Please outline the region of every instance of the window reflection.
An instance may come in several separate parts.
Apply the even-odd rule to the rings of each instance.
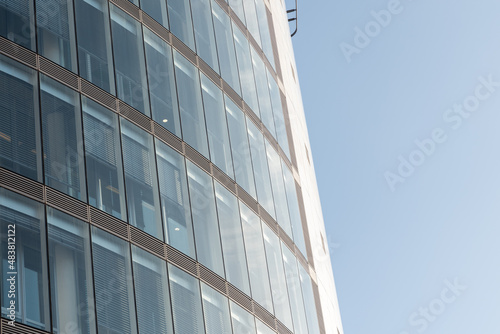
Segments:
[[[204,283],[201,283],[201,286],[205,324],[207,334],[230,334],[232,333],[228,299],[215,290]]]
[[[35,38],[36,34],[32,30],[35,25],[34,22],[34,7],[33,0],[0,0],[0,35],[22,46],[35,51],[36,47]]]

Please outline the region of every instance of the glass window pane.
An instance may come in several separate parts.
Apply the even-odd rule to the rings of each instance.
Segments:
[[[256,9],[255,5],[254,0],[245,0],[247,1],[243,1],[246,20],[248,30],[252,35],[256,41],[259,46],[261,45],[261,41],[260,37],[259,26]]]
[[[210,5],[210,0],[191,0],[192,14],[195,34],[197,54],[214,70],[219,74],[219,68],[215,38]]]
[[[131,260],[130,255],[129,243],[98,228],[92,226],[92,247],[96,301],[98,333],[110,333],[137,334],[137,329],[134,298]]]
[[[255,114],[260,117],[259,107],[258,105],[257,94],[250,52],[249,43],[245,36],[237,26],[233,22],[233,29],[235,46],[237,57],[239,73],[242,87],[242,97]]]
[[[140,3],[142,10],[154,19],[164,27],[168,29],[169,27],[166,1],[162,0],[161,1],[157,0],[141,0]]]
[[[255,0],[256,10],[258,20],[260,35],[262,43],[262,48],[266,56],[273,68],[275,67],[274,60],[273,52],[270,33],[269,29],[269,25],[267,13],[265,4],[263,0]]]
[[[276,138],[276,132],[274,123],[272,107],[269,92],[266,73],[266,68],[263,61],[253,47],[251,47],[251,51],[252,61],[257,89],[258,98],[260,111],[260,117],[262,121],[273,137]]]
[[[307,272],[303,266],[299,265],[299,275],[301,283],[305,307],[308,326],[309,334],[318,334],[320,333],[317,314],[312,285],[311,279]]]
[[[277,221],[283,229],[291,238],[293,237],[289,214],[284,182],[281,166],[281,158],[271,145],[266,138],[266,149],[271,180],[275,204]]]
[[[253,197],[256,198],[256,192],[249,145],[245,121],[245,116],[241,110],[226,96],[225,97],[226,109],[231,145],[235,175],[235,179],[238,184]]]
[[[282,251],[285,268],[288,290],[294,326],[295,332],[298,333],[308,333],[308,331],[304,305],[302,297],[299,275],[298,274],[297,262],[295,257],[291,251],[287,248],[282,241]]]
[[[117,96],[124,101],[144,114],[150,115],[144,54],[141,24],[114,5],[111,5],[112,34],[113,48],[117,90]]]
[[[147,252],[136,246],[132,245],[132,253],[135,291],[137,307],[139,334],[163,333],[168,334],[173,334],[167,271],[167,266],[165,261]]]
[[[274,204],[269,171],[264,140],[263,134],[258,129],[254,123],[247,118],[247,125],[249,142],[251,151],[251,155],[255,179],[258,201],[267,212],[274,218],[276,218]]]
[[[77,333],[95,334],[96,330],[93,283],[89,229],[89,224],[49,207],[47,211],[48,229],[49,265],[51,283],[52,313],[54,331],[58,333]]]
[[[290,329],[293,330],[293,325],[285,275],[279,238],[266,224],[262,224],[263,229],[267,261],[271,283],[272,294],[275,307],[275,316]]]
[[[76,63],[76,43],[74,27],[73,6],[73,1],[49,0],[36,0],[36,12],[38,44],[38,53],[47,58],[73,72],[77,72]]]
[[[168,12],[170,23],[172,33],[192,50],[195,50],[195,46],[191,13],[190,4],[189,0],[168,0]]]
[[[187,170],[189,182],[189,188],[191,203],[198,261],[219,275],[224,277],[224,271],[219,230],[216,211],[213,185],[211,177],[191,162],[187,160]]]
[[[127,220],[125,201],[124,184],[120,140],[120,135],[118,123],[118,115],[85,97],[82,97],[82,104],[84,128],[85,149],[87,176],[88,182],[89,204],[118,218],[123,220]]]
[[[71,89],[42,74],[40,78],[41,86],[41,99],[43,146],[46,185],[54,188],[64,193],[83,201],[87,201],[84,163],[82,129],[79,94]]]
[[[205,324],[207,334],[232,334],[228,300],[228,299],[204,283],[201,283],[201,286]]]
[[[50,322],[47,261],[44,210],[43,205],[0,187],[0,255],[2,262],[1,278],[2,316],[11,320],[49,331],[51,326]],[[15,242],[15,262],[8,248],[9,243]],[[11,288],[11,284],[15,285],[16,294],[10,298],[8,292]],[[15,233],[14,240],[8,238],[13,237],[11,230]],[[7,280],[14,276],[15,280]],[[15,271],[18,274],[10,274]]]
[[[189,256],[195,259],[195,252],[193,232],[187,182],[187,178],[184,159],[181,155],[156,138],[156,149],[160,190],[160,195],[166,242],[177,249]]]
[[[261,321],[255,317],[256,323],[257,334],[275,334],[275,332]]]
[[[252,295],[253,299],[268,310],[270,313],[274,314],[267,265],[260,219],[253,211],[240,201],[240,210],[245,242]]]
[[[250,289],[247,265],[245,254],[245,250],[237,198],[228,190],[216,181],[215,186],[218,216],[219,220],[226,273],[227,280],[239,289],[250,296]]]
[[[244,13],[243,0],[229,0],[229,4],[231,8],[236,14],[241,21],[245,24],[246,24],[245,16]]]
[[[36,48],[35,38],[36,34],[31,30],[35,27],[34,20],[34,8],[32,0],[0,0],[0,35],[16,43],[34,51]]]
[[[237,304],[232,301],[230,301],[231,316],[233,328],[233,332],[236,334],[255,334],[256,332],[254,316],[241,307]]]
[[[115,89],[113,65],[108,8],[108,1],[104,0],[75,0],[76,29],[78,44],[78,50],[79,72],[82,77],[110,93],[115,95]]]
[[[221,76],[237,93],[241,95],[241,89],[239,79],[238,70],[234,45],[231,21],[229,17],[216,2],[212,0],[212,10],[214,26],[216,37],[218,56],[220,67]]]
[[[200,82],[198,70],[193,64],[176,51],[174,53],[174,60],[180,111],[181,115],[183,137],[184,141],[206,157],[209,158],[207,136],[202,102]]]
[[[180,119],[177,100],[177,95],[175,83],[172,54],[171,47],[164,41],[148,29],[144,27],[144,34],[148,75],[152,114],[153,119],[178,137],[181,137]]]
[[[282,161],[282,166],[288,206],[293,234],[293,239],[295,243],[303,255],[307,254],[305,243],[301,217],[299,207],[296,188],[295,184],[295,180],[292,173],[288,168]]]
[[[159,239],[163,238],[161,219],[157,178],[155,164],[155,157],[153,145],[153,137],[138,127],[122,118],[121,120],[122,144],[125,175],[125,180],[129,219],[129,223]]]
[[[40,124],[38,106],[38,96],[37,75],[35,71],[0,54],[0,166],[37,181],[42,182],[42,171],[40,129]]]
[[[203,321],[201,297],[200,292],[199,281],[185,272],[170,264],[168,266],[173,314],[174,325],[175,333],[205,334]]]
[[[202,74],[201,78],[203,101],[206,118],[209,144],[211,161],[225,173],[234,179],[234,175],[227,122],[222,92],[212,81]]]
[[[290,160],[290,152],[283,111],[279,88],[275,80],[268,71],[267,74],[272,106],[276,131],[277,139],[280,146]]]

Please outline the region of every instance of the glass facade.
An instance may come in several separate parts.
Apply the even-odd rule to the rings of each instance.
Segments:
[[[0,0],[0,42],[39,54],[38,68],[13,54],[0,56],[0,255],[2,259],[1,314],[7,320],[12,313],[17,322],[52,333],[119,334],[165,333],[170,334],[260,334],[276,333],[275,318],[296,334],[319,334],[318,314],[308,265],[296,259],[306,251],[297,186],[291,167],[287,125],[276,75],[268,9],[264,0],[229,0],[224,7],[214,0],[134,0],[124,6],[103,0]],[[245,297],[269,312],[272,322],[244,303]],[[130,12],[141,10],[157,23],[145,25]],[[10,298],[9,273],[14,271],[17,294]],[[10,230],[15,228],[15,266],[11,269],[12,255]],[[283,230],[297,250],[293,253],[283,242]],[[162,25],[184,44],[168,39]],[[195,58],[183,48],[188,48],[200,58]]]

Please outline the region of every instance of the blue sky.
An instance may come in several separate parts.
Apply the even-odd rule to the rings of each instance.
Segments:
[[[317,2],[299,1],[299,31],[293,40],[327,233],[330,245],[339,244],[331,252],[345,334],[449,334],[472,333],[495,334],[500,333],[500,144],[500,4],[494,0],[472,1],[401,0],[399,4],[383,0],[357,1],[338,0]],[[355,27],[365,30],[367,23],[371,34],[369,46],[358,47],[349,62],[339,47],[344,43],[355,46]],[[392,9],[391,21],[377,31],[372,11]],[[403,176],[398,171],[400,158],[410,163],[410,156],[418,166]],[[434,141],[434,149],[430,143],[425,154],[415,142],[428,143]],[[388,171],[395,177],[392,189],[386,179]],[[439,131],[441,142],[435,142],[432,133]]]

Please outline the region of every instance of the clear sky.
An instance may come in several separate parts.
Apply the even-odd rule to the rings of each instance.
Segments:
[[[399,3],[385,0],[354,1],[350,0],[299,1],[299,31],[293,40],[329,243],[332,247],[332,260],[345,334],[460,334],[465,333],[500,334],[500,2],[496,0],[460,1],[403,0]],[[371,11],[392,10],[390,23],[385,11],[378,18],[385,26],[369,23],[375,20]],[[367,28],[372,36],[356,36],[356,27],[363,31]]]

